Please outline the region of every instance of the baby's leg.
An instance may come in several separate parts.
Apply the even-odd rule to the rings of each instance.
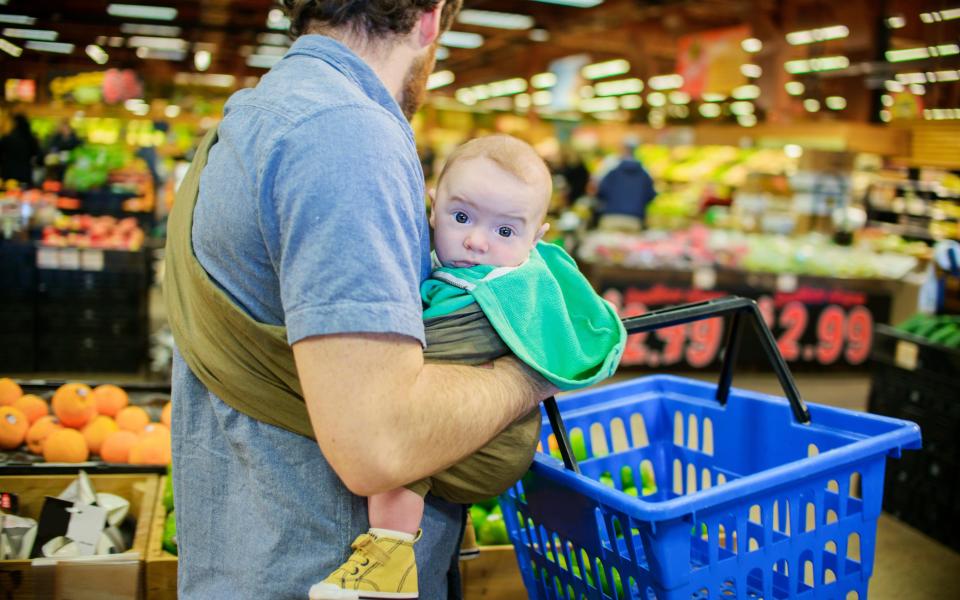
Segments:
[[[371,528],[409,534],[415,536],[420,528],[424,510],[424,500],[421,495],[406,488],[398,488],[387,492],[368,497],[368,516]]]

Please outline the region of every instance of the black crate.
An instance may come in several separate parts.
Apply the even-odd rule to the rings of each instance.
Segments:
[[[28,335],[18,334],[0,334],[0,377],[15,373],[28,373],[35,371],[35,342],[32,333]]]
[[[36,250],[32,244],[13,243],[0,241],[0,300],[13,300],[32,299],[35,293],[36,281]]]
[[[148,339],[146,335],[118,337],[104,335],[99,333],[94,335],[68,335],[46,334],[37,336],[36,364],[39,371],[110,372],[139,372],[145,366],[148,348]]]
[[[943,543],[960,551],[960,413],[960,395],[957,391],[957,376],[960,371],[960,351],[931,343],[922,338],[879,324],[875,330],[872,358],[873,372],[869,402],[869,412],[915,421],[920,427],[923,435],[923,448],[917,452],[908,453],[887,465],[883,509]]]
[[[131,303],[146,298],[149,283],[146,273],[124,273],[47,269],[40,269],[38,273],[37,300],[65,301],[86,300],[101,302]]]
[[[33,337],[36,319],[36,308],[33,302],[29,302],[0,300],[0,333],[11,335],[26,336]]]
[[[36,322],[37,335],[57,334],[128,336],[144,337],[147,333],[148,326],[146,305],[117,305],[112,307],[93,303],[77,303],[72,305],[52,304],[45,303],[38,306]]]

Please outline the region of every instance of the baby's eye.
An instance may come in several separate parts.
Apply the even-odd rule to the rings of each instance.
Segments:
[[[508,238],[512,236],[514,232],[511,228],[505,226],[499,228],[498,233],[501,237]]]
[[[468,215],[462,211],[458,211],[454,213],[454,216],[457,222],[462,224],[467,222],[468,220]]]

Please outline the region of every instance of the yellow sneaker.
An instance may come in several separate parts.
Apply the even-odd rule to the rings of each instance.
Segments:
[[[420,539],[421,531],[413,541],[405,541],[369,532],[357,537],[351,546],[354,551],[345,563],[331,573],[325,580],[312,586],[309,592],[309,600],[354,600],[377,599],[405,600],[419,598],[417,572],[413,544]]]

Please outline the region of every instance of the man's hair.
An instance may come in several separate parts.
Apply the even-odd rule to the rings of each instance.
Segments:
[[[473,139],[457,147],[446,160],[436,183],[439,189],[445,175],[456,162],[483,157],[491,160],[504,170],[529,185],[541,185],[545,188],[546,206],[549,202],[552,191],[552,180],[550,172],[545,162],[529,144],[515,137],[504,134],[496,134]]]
[[[349,28],[368,37],[376,37],[408,34],[413,28],[417,19],[422,13],[434,9],[441,0],[280,0],[290,19],[290,34],[296,37],[314,28],[325,29]],[[441,32],[448,30],[462,5],[462,0],[447,0],[441,14]]]

